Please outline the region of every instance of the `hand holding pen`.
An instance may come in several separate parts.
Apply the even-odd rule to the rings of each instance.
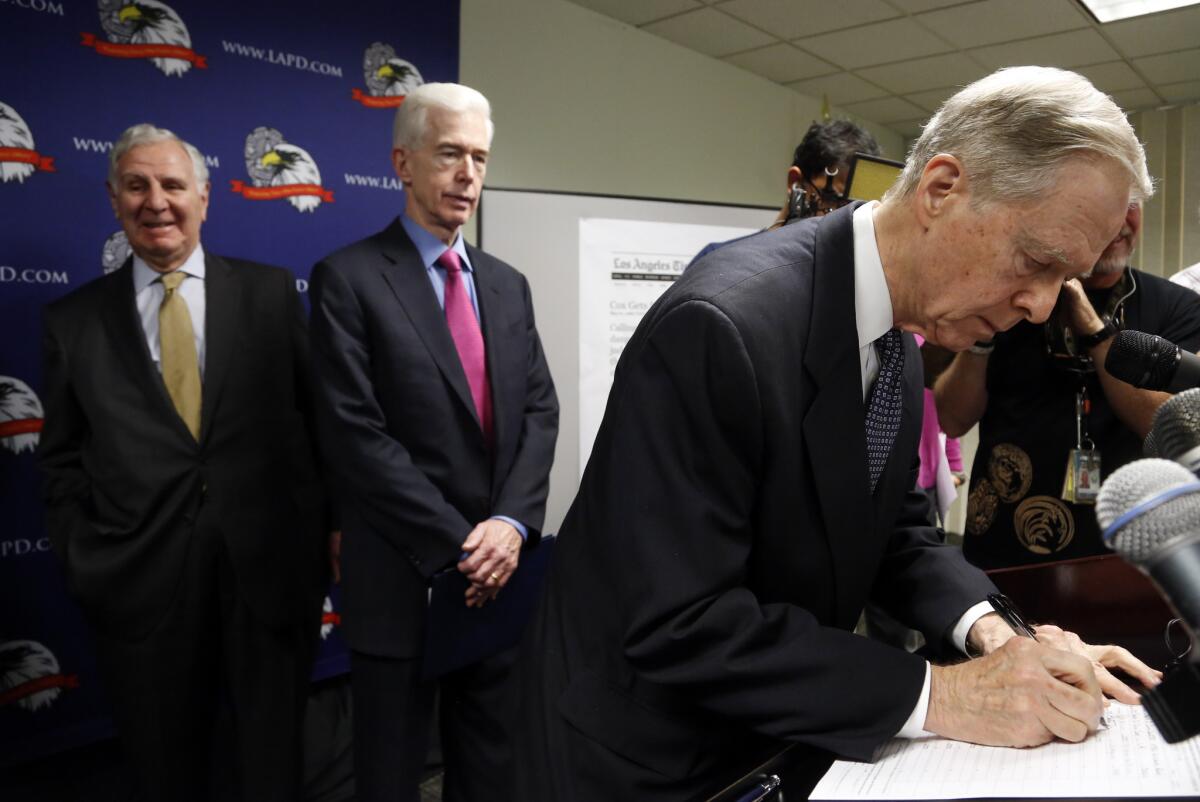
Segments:
[[[1002,594],[994,593],[988,595],[987,599],[991,606],[1017,635],[1027,637],[1051,647],[1078,654],[1091,660],[1102,690],[1106,695],[1128,704],[1140,704],[1140,695],[1110,673],[1109,668],[1118,668],[1136,679],[1148,688],[1156,686],[1162,680],[1162,672],[1152,669],[1122,647],[1111,645],[1092,645],[1084,643],[1075,633],[1066,631],[1054,626],[1043,626],[1036,629],[1027,622],[1011,599]]]

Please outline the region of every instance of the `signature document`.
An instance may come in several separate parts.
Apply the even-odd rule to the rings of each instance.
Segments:
[[[1079,744],[1056,742],[1028,749],[983,746],[937,738],[913,740],[893,739],[879,748],[871,764],[837,760],[811,793],[811,800],[889,800],[956,799],[978,797],[1163,797],[1200,795],[1200,736],[1174,745],[1166,744],[1143,708],[1113,702],[1105,711],[1106,726]]]

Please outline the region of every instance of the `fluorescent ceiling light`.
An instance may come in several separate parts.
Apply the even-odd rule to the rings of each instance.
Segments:
[[[1101,23],[1105,23],[1145,15],[1197,4],[1200,0],[1080,0],[1083,6]]]

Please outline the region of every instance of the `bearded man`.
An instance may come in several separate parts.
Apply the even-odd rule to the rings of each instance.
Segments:
[[[1100,538],[1092,503],[1103,479],[1122,465],[1141,457],[1141,445],[1158,407],[1169,397],[1164,393],[1139,389],[1109,375],[1104,365],[1114,334],[1124,328],[1160,335],[1192,352],[1200,348],[1200,299],[1177,285],[1128,265],[1143,221],[1141,204],[1131,204],[1122,227],[1088,275],[1065,283],[1053,313],[1045,324],[1026,321],[959,354],[934,387],[940,423],[948,436],[958,436],[980,423],[980,442],[972,471],[964,550],[970,562],[987,569],[1110,553]]]

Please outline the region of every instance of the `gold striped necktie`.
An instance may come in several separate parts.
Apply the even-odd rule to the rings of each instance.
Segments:
[[[178,413],[195,439],[199,439],[201,415],[201,384],[193,325],[186,302],[177,290],[187,276],[180,269],[160,277],[166,291],[159,312],[159,328],[162,374],[166,388]]]

